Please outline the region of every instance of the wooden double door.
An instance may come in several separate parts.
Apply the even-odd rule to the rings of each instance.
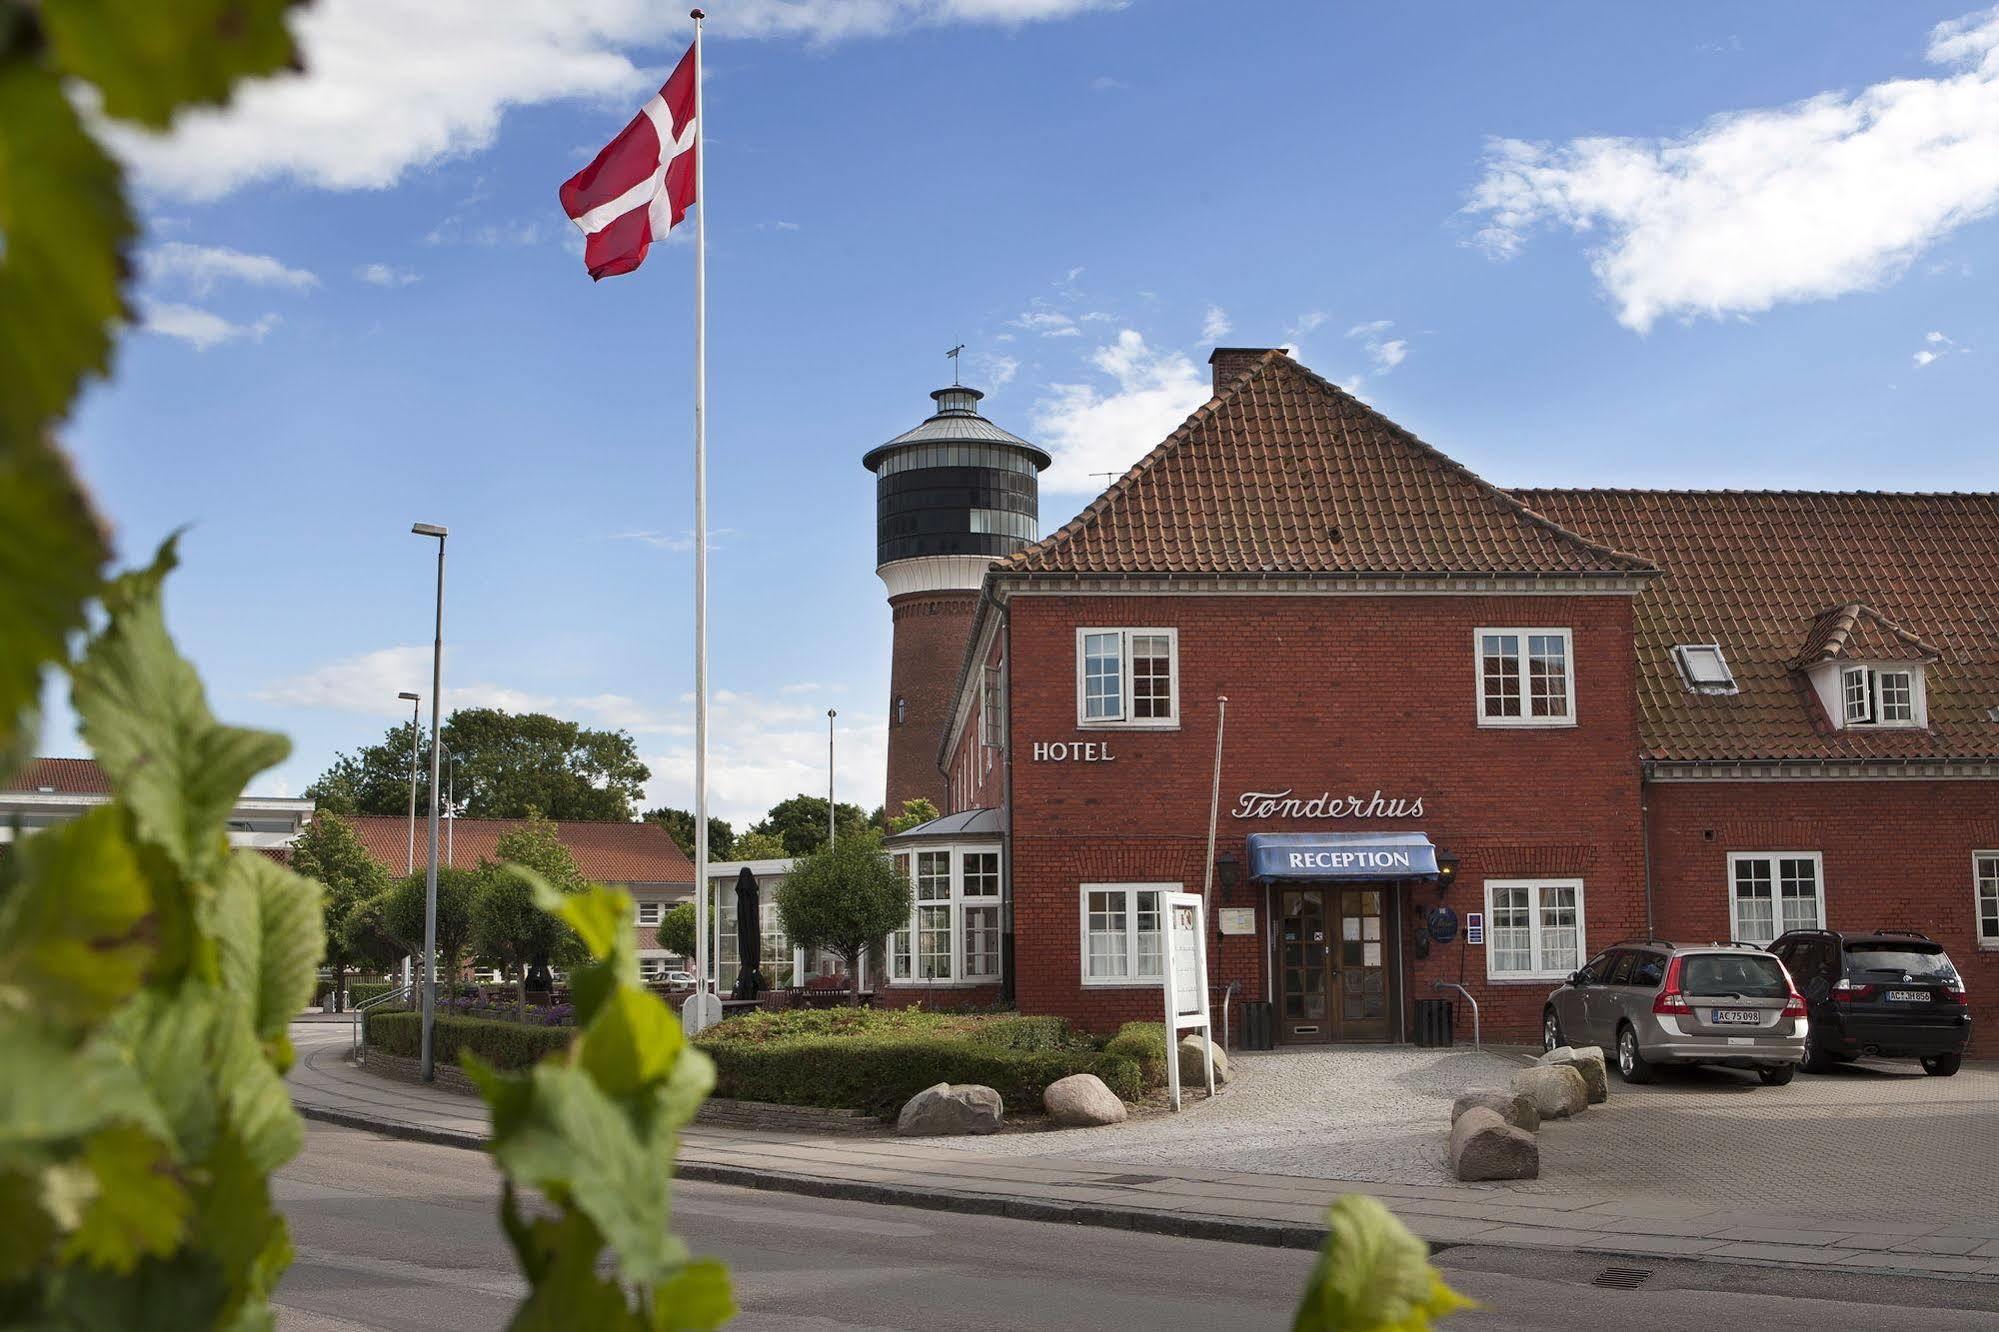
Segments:
[[[1286,1044],[1340,1041],[1390,1041],[1396,1000],[1394,975],[1397,938],[1391,937],[1397,920],[1391,908],[1392,889],[1386,884],[1325,885],[1276,889],[1276,1040]]]

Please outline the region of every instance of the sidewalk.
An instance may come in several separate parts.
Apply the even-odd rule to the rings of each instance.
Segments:
[[[1378,1183],[1167,1165],[1141,1167],[1043,1154],[1004,1156],[936,1140],[790,1134],[696,1125],[683,1135],[679,1169],[683,1176],[748,1187],[882,1203],[1302,1248],[1318,1247],[1326,1206],[1346,1192],[1372,1193],[1435,1247],[1463,1244],[1536,1247],[1620,1257],[1670,1257],[1999,1281],[1999,1219],[1880,1219],[1849,1212],[1819,1215],[1757,1211],[1669,1196],[1553,1191],[1545,1178],[1531,1194],[1500,1185]],[[348,1031],[330,1023],[293,1027],[300,1058],[290,1077],[294,1099],[305,1117],[427,1141],[477,1148],[485,1138],[484,1106],[474,1098],[383,1078],[348,1062]]]

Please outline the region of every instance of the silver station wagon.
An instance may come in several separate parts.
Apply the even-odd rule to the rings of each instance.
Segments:
[[[1546,1050],[1565,1044],[1603,1046],[1627,1083],[1649,1083],[1657,1066],[1705,1064],[1755,1070],[1767,1086],[1789,1084],[1804,1057],[1808,1023],[1806,1007],[1781,962],[1758,947],[1744,943],[1680,944],[1654,938],[1623,941],[1592,959],[1550,995],[1544,1011],[1543,1036]]]

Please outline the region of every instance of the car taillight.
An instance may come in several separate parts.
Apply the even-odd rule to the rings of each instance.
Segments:
[[[1964,1005],[1968,1003],[1967,994],[1963,984],[1961,980],[1947,983],[1940,994],[1941,1001],[1950,1004]]]
[[[1653,1013],[1659,1015],[1685,1015],[1693,1013],[1692,1007],[1680,988],[1682,964],[1682,958],[1675,956],[1669,961],[1660,992],[1655,998],[1652,1008]]]
[[[1793,988],[1789,994],[1781,1016],[1785,1018],[1804,1018],[1808,1016],[1808,1011],[1802,996]]]
[[[1842,977],[1832,988],[1832,996],[1836,1002],[1855,1002],[1865,1000],[1873,996],[1877,987],[1871,984],[1856,984]]]

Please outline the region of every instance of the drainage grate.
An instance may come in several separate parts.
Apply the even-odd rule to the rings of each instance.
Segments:
[[[1126,1174],[1100,1177],[1094,1182],[1102,1184],[1140,1185],[1161,1182],[1169,1177],[1159,1175],[1141,1174]]]
[[[1591,1281],[1592,1286],[1622,1290],[1634,1290],[1644,1285],[1654,1273],[1648,1269],[1614,1266],[1603,1269]]]

